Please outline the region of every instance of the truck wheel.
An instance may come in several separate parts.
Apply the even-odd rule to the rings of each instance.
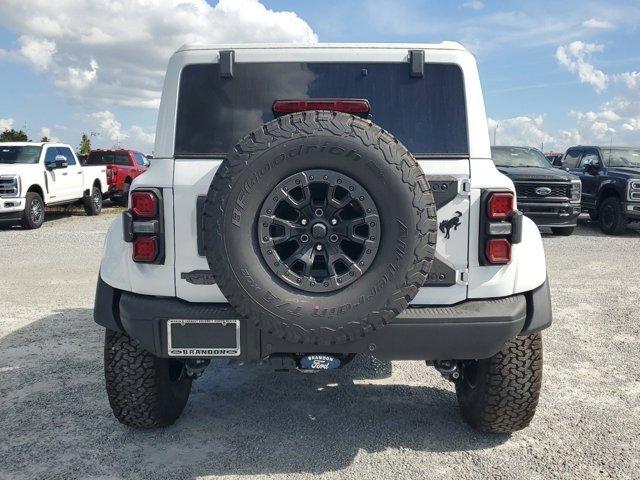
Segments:
[[[106,388],[110,405],[115,416],[121,423],[132,427],[145,428],[162,427],[172,424],[181,414],[187,402],[191,388],[192,379],[186,375],[183,362],[173,359],[159,358],[144,350],[137,341],[122,333],[106,330],[104,352],[104,361]]]
[[[44,221],[45,215],[45,206],[42,198],[38,193],[32,192],[27,192],[25,202],[25,209],[23,212],[21,223],[25,229],[36,229],[40,228]]]
[[[622,205],[619,199],[615,197],[608,197],[601,203],[599,213],[600,225],[603,232],[610,235],[619,235],[625,232],[627,222],[622,209]]]
[[[84,198],[84,206],[85,212],[88,216],[92,216],[99,215],[102,209],[102,204],[103,200],[101,190],[94,186],[91,190],[90,195],[86,195]]]
[[[539,332],[522,337],[518,337],[505,343],[501,351],[487,359],[462,361],[462,379],[456,383],[457,397],[463,417],[474,429],[489,433],[508,433],[525,428],[533,418],[537,405],[541,387],[543,361],[542,356],[542,340]]]
[[[283,116],[262,126],[242,139],[218,169],[210,186],[203,214],[203,236],[206,255],[217,284],[236,311],[269,333],[287,342],[327,346],[351,342],[385,326],[404,310],[426,280],[434,257],[437,234],[436,211],[432,193],[425,175],[411,153],[390,134],[371,122],[348,114],[324,111],[311,111]]]
[[[551,229],[554,235],[563,236],[568,236],[572,235],[575,229],[575,227],[552,227]]]

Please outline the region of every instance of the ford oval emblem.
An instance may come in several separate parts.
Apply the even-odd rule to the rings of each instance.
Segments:
[[[303,369],[314,370],[326,370],[335,369],[340,367],[341,363],[340,359],[331,355],[321,354],[314,354],[305,356],[300,359],[300,364]]]
[[[550,188],[546,187],[539,187],[535,189],[535,193],[540,196],[546,196],[550,195],[552,191]]]

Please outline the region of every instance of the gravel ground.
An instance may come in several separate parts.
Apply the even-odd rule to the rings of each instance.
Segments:
[[[364,357],[341,371],[311,375],[274,373],[265,367],[232,367],[214,364],[194,386],[188,407],[176,425],[160,431],[136,431],[119,425],[111,414],[105,393],[102,366],[103,330],[92,322],[93,295],[105,230],[118,212],[107,210],[102,216],[89,218],[79,213],[53,215],[39,231],[0,230],[0,478],[195,478],[220,476],[299,479],[312,477],[373,479],[430,478],[637,478],[640,470],[640,329],[638,320],[640,231],[634,230],[621,237],[606,237],[584,218],[572,237],[545,236],[556,324],[545,333],[545,367],[542,398],[531,427],[512,435],[484,436],[469,429],[459,417],[453,387],[421,362],[380,362]]]

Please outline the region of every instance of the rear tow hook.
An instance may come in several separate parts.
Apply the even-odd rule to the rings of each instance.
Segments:
[[[452,382],[460,381],[462,377],[460,369],[458,367],[458,362],[454,360],[438,360],[433,362],[433,365],[444,378]]]
[[[185,372],[186,376],[190,378],[195,379],[199,378],[203,373],[210,363],[210,359],[187,359],[184,363]]]

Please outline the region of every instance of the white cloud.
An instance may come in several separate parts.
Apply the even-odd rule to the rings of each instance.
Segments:
[[[150,133],[146,132],[143,128],[137,125],[133,125],[129,130],[132,136],[136,139],[145,144],[153,145],[155,138],[155,133]]]
[[[115,115],[110,111],[106,110],[93,113],[89,116],[98,122],[97,123],[100,129],[100,133],[104,135],[111,140],[116,141],[120,141],[126,139],[129,135],[123,131],[122,125],[118,120],[117,122]]]
[[[607,20],[600,20],[595,18],[591,18],[591,19],[584,21],[582,24],[583,27],[593,29],[601,29],[603,30],[612,29],[616,26],[613,23]]]
[[[488,126],[492,144],[494,137],[496,145],[530,146],[539,148],[544,144],[546,148],[555,144],[556,140],[551,134],[544,130],[545,115],[538,115],[536,116],[521,116],[499,120],[488,118]]]
[[[97,133],[99,138],[107,139],[111,141],[120,143],[128,139],[129,142],[135,142],[148,147],[152,146],[155,140],[155,132],[149,132],[138,125],[133,125],[129,128],[123,126],[114,113],[108,110],[91,113],[89,116],[90,120],[96,125],[93,130]]]
[[[485,8],[485,4],[481,1],[477,0],[471,0],[473,1],[466,2],[461,5],[465,8],[476,10],[480,10],[484,8]]]
[[[97,79],[98,69],[98,63],[92,58],[89,63],[89,69],[84,69],[77,67],[68,67],[66,78],[60,78],[54,82],[58,86],[67,88],[73,90],[80,90],[84,89]]]
[[[45,137],[49,139],[49,141],[54,142],[60,142],[60,139],[57,137],[52,135],[51,129],[49,127],[43,126],[41,129],[40,134],[41,132],[41,137]]]
[[[12,129],[14,124],[14,119],[12,118],[0,118],[0,132],[4,132],[3,131]]]
[[[52,63],[54,55],[56,51],[56,43],[50,40],[37,38],[28,35],[24,35],[19,38],[20,48],[19,53],[36,71],[43,72],[49,69]]]
[[[8,56],[20,58],[39,72],[47,71],[47,77],[75,98],[106,109],[110,105],[130,107],[157,108],[168,58],[177,48],[186,43],[284,42],[317,42],[317,37],[307,23],[292,12],[279,12],[268,9],[257,0],[222,0],[214,6],[203,0],[126,0],[103,2],[91,0],[67,0],[44,2],[40,0],[1,0],[0,5],[0,24],[19,35],[19,49]]]
[[[577,73],[579,78],[582,83],[587,83],[593,86],[597,93],[601,93],[607,88],[609,80],[608,76],[602,71],[596,68],[588,61],[593,53],[599,52],[603,52],[603,45],[592,43],[587,43],[580,41],[574,41],[569,44],[558,47],[556,51],[556,58],[559,64],[565,67],[573,73]]]

